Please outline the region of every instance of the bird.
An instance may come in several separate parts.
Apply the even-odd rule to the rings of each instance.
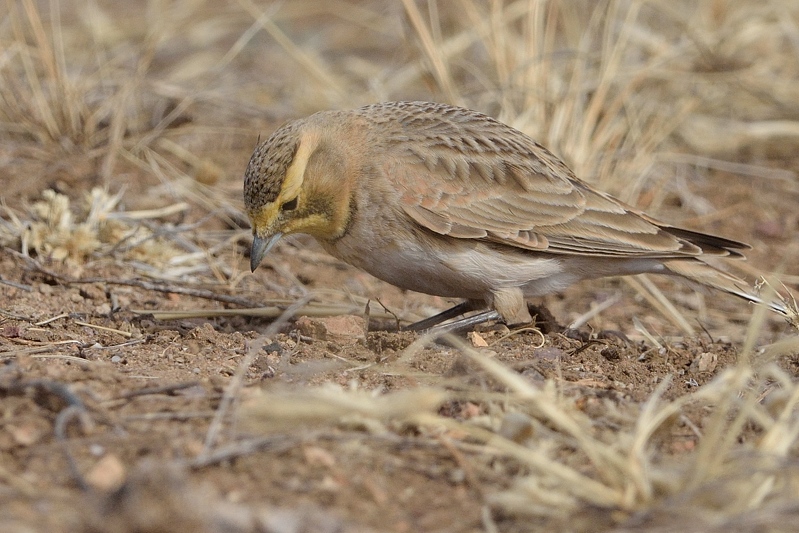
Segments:
[[[402,289],[465,300],[462,304],[420,323],[427,327],[470,310],[483,310],[484,319],[499,319],[512,326],[532,321],[526,301],[560,291],[581,280],[647,273],[677,276],[766,306],[787,317],[785,305],[765,301],[745,290],[746,282],[705,262],[709,256],[741,258],[748,245],[738,241],[666,224],[580,180],[562,160],[524,133],[485,114],[442,103],[399,101],[372,104],[355,109],[323,111],[286,123],[255,148],[244,174],[244,204],[254,234],[250,255],[252,272],[283,235],[311,234],[327,253]]]

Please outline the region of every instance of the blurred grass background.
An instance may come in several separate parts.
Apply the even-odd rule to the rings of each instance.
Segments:
[[[732,265],[745,275],[778,270],[789,287],[799,283],[799,157],[799,3],[794,1],[584,0],[559,1],[514,0],[214,1],[6,0],[7,10],[0,18],[0,193],[3,204],[0,241],[25,252],[82,260],[120,253],[122,240],[152,244],[165,228],[182,237],[140,252],[137,261],[234,284],[243,271],[232,265],[246,247],[248,229],[241,207],[241,176],[253,147],[283,121],[323,109],[356,106],[380,100],[418,99],[450,102],[486,112],[534,136],[573,167],[578,176],[664,220],[752,242],[751,262]],[[701,509],[705,529],[764,527],[797,515],[796,441],[799,430],[795,409],[799,396],[794,377],[769,364],[777,355],[796,351],[794,344],[767,351],[757,367],[750,358],[761,321],[753,323],[741,362],[691,400],[715,407],[698,450],[678,466],[656,453],[656,430],[679,414],[689,401],[664,402],[657,396],[599,427],[552,390],[535,389],[487,363],[487,368],[511,391],[503,407],[535,418],[551,439],[525,445],[467,429],[493,453],[511,454],[524,465],[514,483],[494,496],[494,503],[510,515],[557,515],[581,509],[585,517],[604,505],[633,513],[649,510],[680,526]],[[546,446],[580,454],[571,465],[547,464]],[[741,445],[736,439],[743,428],[759,428],[759,437]],[[778,384],[773,403],[761,403],[757,392]],[[117,219],[128,225],[108,232],[107,221]]]
[[[124,4],[98,1],[56,2],[10,1],[0,29],[0,122],[9,198],[47,186],[56,169],[83,180],[79,184],[118,187],[129,173],[151,185],[192,177],[197,188],[236,182],[258,135],[267,135],[282,121],[322,109],[356,106],[380,100],[417,99],[444,101],[482,110],[531,134],[572,165],[579,176],[655,212],[674,195],[674,173],[698,179],[710,169],[734,170],[756,178],[790,181],[794,168],[780,168],[794,153],[799,136],[797,7],[793,2],[671,1],[450,1],[272,2],[136,1]],[[33,160],[44,167],[32,174],[25,165]],[[688,211],[709,210],[699,198]]]
[[[352,107],[380,100],[418,99],[450,102],[486,112],[528,133],[564,159],[581,178],[666,221],[753,243],[749,262],[732,262],[727,266],[753,283],[761,273],[780,272],[785,284],[799,284],[797,147],[799,143],[799,6],[789,0],[763,2],[634,0],[571,1],[501,0],[274,2],[138,1],[129,2],[8,0],[0,31],[0,160],[6,216],[0,219],[0,241],[45,256],[73,257],[77,262],[118,251],[118,241],[151,242],[154,219],[141,237],[142,218],[102,235],[103,223],[87,224],[82,234],[52,230],[29,231],[30,206],[48,188],[71,198],[79,222],[91,213],[156,209],[154,217],[173,212],[169,234],[185,233],[173,257],[163,257],[168,245],[151,247],[156,270],[183,264],[186,273],[202,274],[201,264],[213,263],[210,278],[241,279],[237,258],[246,252],[248,225],[241,208],[241,176],[254,146],[284,121],[322,109]],[[676,309],[665,304],[657,286],[633,282],[634,289],[684,334],[697,331]],[[680,290],[674,296],[708,319],[704,297]],[[108,196],[84,198],[95,187]],[[146,263],[149,251],[136,256]]]

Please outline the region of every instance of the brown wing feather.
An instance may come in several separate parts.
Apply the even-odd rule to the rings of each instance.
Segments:
[[[363,115],[381,124],[381,132],[393,131],[393,136],[385,145],[386,175],[390,176],[401,195],[401,207],[415,222],[434,232],[455,237],[483,239],[523,249],[544,250],[554,253],[605,256],[685,257],[703,253],[741,255],[733,250],[745,248],[741,243],[667,226],[607,195],[594,190],[575,177],[565,164],[528,136],[483,114],[442,104],[401,102],[369,106]]]

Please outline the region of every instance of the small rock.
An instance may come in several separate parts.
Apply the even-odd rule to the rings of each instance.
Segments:
[[[534,430],[532,419],[524,413],[516,412],[509,412],[503,417],[499,431],[499,434],[505,438],[518,443],[523,443],[533,436]]]
[[[488,347],[488,343],[486,341],[479,333],[473,331],[469,332],[467,336],[473,346],[479,348],[484,347]]]
[[[534,355],[537,359],[544,360],[548,360],[552,361],[564,358],[566,354],[563,350],[558,348],[552,347],[545,347],[534,350]]]
[[[44,433],[43,431],[32,424],[23,424],[21,425],[11,425],[7,426],[7,429],[16,443],[25,446],[29,446],[39,441]]]
[[[112,454],[108,454],[96,463],[86,476],[87,483],[94,488],[107,491],[115,489],[121,486],[125,479],[126,472],[124,467],[119,458]]]
[[[88,450],[90,454],[96,457],[101,457],[106,454],[106,449],[102,445],[94,443],[94,444],[89,445]]]
[[[713,372],[716,367],[718,359],[718,355],[714,353],[704,352],[699,355],[698,357],[693,360],[690,366],[690,371],[694,373],[699,372]]]
[[[0,330],[0,336],[8,338],[18,338],[23,336],[23,328],[19,326],[15,325],[6,326]]]
[[[362,317],[351,315],[315,318],[307,317],[301,317],[297,320],[296,325],[302,335],[308,336],[318,340],[334,341],[342,345],[351,345],[361,341],[365,341],[366,335],[366,322]]]
[[[459,484],[463,483],[466,479],[466,475],[465,471],[461,468],[455,468],[449,472],[449,478],[451,483],[455,484]]]
[[[621,359],[621,355],[619,349],[614,346],[607,346],[601,350],[600,353],[603,357],[609,361],[617,361]]]
[[[41,294],[48,295],[52,294],[54,291],[54,287],[45,283],[41,283],[38,285],[38,289]]]
[[[481,410],[479,406],[471,402],[467,402],[461,407],[460,414],[461,418],[465,419],[469,419],[477,417],[481,414]]]
[[[303,454],[307,463],[310,465],[321,465],[330,468],[334,467],[336,464],[336,459],[329,451],[317,446],[308,446],[303,449]]]
[[[270,353],[274,353],[278,355],[282,355],[283,351],[283,347],[278,341],[273,341],[264,345],[261,349],[268,354]]]
[[[692,439],[685,440],[680,440],[676,441],[671,444],[671,448],[673,453],[683,453],[690,452],[694,450],[696,446],[696,442]]]

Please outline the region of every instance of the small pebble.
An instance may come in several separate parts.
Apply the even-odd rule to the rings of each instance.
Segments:
[[[509,412],[503,417],[499,431],[500,435],[517,443],[522,443],[533,436],[534,432],[534,428],[532,420],[528,415],[518,412]]]
[[[458,484],[462,483],[466,480],[466,475],[464,470],[460,468],[455,468],[449,472],[449,478],[451,483]]]
[[[484,338],[478,332],[472,331],[467,334],[467,338],[471,341],[472,346],[480,348],[484,347],[488,347],[488,344]]]
[[[342,316],[324,317],[314,318],[303,316],[298,319],[295,324],[302,335],[318,340],[336,342],[343,346],[351,345],[361,341],[365,341],[366,331],[366,322],[362,317],[351,315],[344,315]]]
[[[98,444],[92,444],[89,446],[89,450],[90,454],[96,457],[99,457],[105,454],[106,452],[105,448],[102,445]]]

